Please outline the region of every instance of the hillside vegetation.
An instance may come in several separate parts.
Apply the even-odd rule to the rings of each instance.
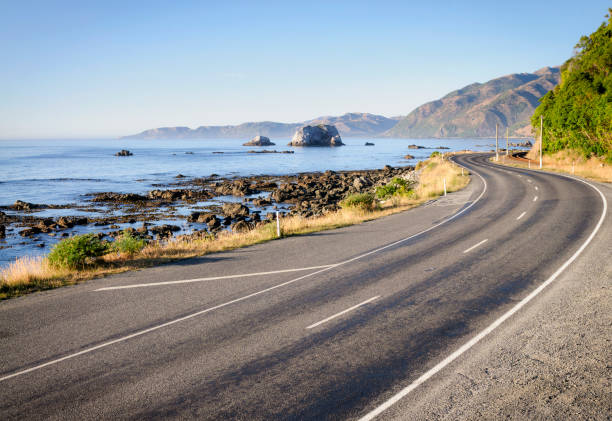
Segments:
[[[392,137],[423,138],[440,137],[494,137],[496,123],[505,133],[505,127],[509,128],[511,136],[527,137],[531,136],[530,119],[542,96],[559,83],[559,67],[547,67],[532,73],[511,74],[482,83],[475,83],[452,92],[442,98],[425,104],[417,108],[400,121],[383,136]]]
[[[580,152],[586,157],[596,156],[601,157],[612,164],[612,9],[609,9],[608,19],[591,35],[582,37],[576,46],[575,55],[561,67],[561,82],[541,99],[541,103],[535,111],[531,120],[535,132],[539,134],[540,116],[544,118],[544,151],[555,152],[567,149],[573,149]]]

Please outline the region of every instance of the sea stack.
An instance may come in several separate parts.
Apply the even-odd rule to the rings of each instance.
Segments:
[[[340,146],[344,145],[338,132],[335,126],[331,125],[320,124],[320,125],[313,126],[307,125],[297,130],[293,137],[291,142],[287,145],[292,146]]]
[[[276,144],[272,142],[271,142],[269,138],[265,136],[258,135],[252,139],[248,142],[243,144],[243,146],[273,146]]]

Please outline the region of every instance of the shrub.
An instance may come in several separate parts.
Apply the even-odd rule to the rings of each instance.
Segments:
[[[359,194],[354,194],[350,195],[344,199],[341,203],[342,207],[349,208],[359,208],[365,210],[374,210],[375,200],[374,195],[370,193],[361,193]]]
[[[54,246],[48,257],[49,263],[53,266],[60,268],[68,268],[75,269],[82,268],[93,258],[98,257],[104,254],[108,251],[108,246],[104,243],[96,236],[92,234],[87,234],[76,236],[62,240]]]
[[[111,250],[115,252],[131,254],[137,253],[141,250],[147,245],[147,240],[135,237],[134,237],[130,231],[124,230],[121,236],[116,240],[112,243]]]
[[[430,158],[441,157],[442,155],[439,151],[435,151],[430,154]]]
[[[376,188],[376,196],[381,199],[385,199],[393,196],[397,196],[402,195],[402,196],[411,194],[412,190],[411,190],[407,181],[399,177],[394,177],[388,184]]]

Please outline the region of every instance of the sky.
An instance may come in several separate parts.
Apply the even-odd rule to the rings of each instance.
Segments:
[[[445,1],[221,1],[56,1],[0,0],[0,139],[112,138],[158,127],[238,124],[249,121],[299,122],[324,115],[339,115],[349,112],[366,112],[388,116],[405,115],[420,105],[473,82],[482,82],[511,73],[530,72],[546,66],[560,65],[571,56],[579,37],[593,32],[603,21],[610,1]]]

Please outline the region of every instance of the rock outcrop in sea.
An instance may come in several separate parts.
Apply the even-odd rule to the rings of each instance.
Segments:
[[[271,142],[269,138],[265,136],[257,135],[259,136],[256,136],[248,142],[244,143],[243,146],[273,146],[276,144],[272,142]]]
[[[313,126],[307,125],[297,130],[288,146],[340,146],[344,145],[338,132],[335,126],[320,124],[322,125]]]

